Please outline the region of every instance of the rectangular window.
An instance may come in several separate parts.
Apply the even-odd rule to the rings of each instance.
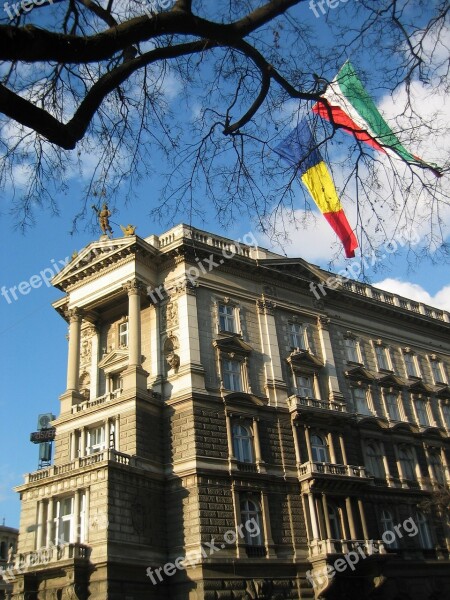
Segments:
[[[98,427],[92,428],[87,431],[87,443],[86,454],[93,454],[100,451],[104,450],[106,446],[105,441],[105,429],[103,425]]]
[[[444,378],[442,362],[436,359],[433,359],[430,361],[433,378],[435,384],[441,383],[443,384],[445,383]]]
[[[372,414],[369,408],[368,403],[367,394],[367,390],[363,388],[356,388],[353,390],[353,394],[356,412],[359,414],[368,415]]]
[[[302,350],[308,350],[307,334],[306,327],[300,324],[292,323],[290,326],[290,344],[292,348],[298,348]]]
[[[425,426],[429,426],[430,424],[427,407],[427,401],[418,399],[419,400],[415,400],[415,406],[417,418],[419,424]]]
[[[219,327],[220,331],[228,332],[232,333],[236,333],[235,318],[235,307],[231,306],[221,303],[219,303]]]
[[[124,322],[119,325],[119,346],[122,347],[127,347],[128,345],[128,322]]]
[[[353,338],[345,338],[345,344],[347,356],[347,360],[351,362],[358,363],[362,363],[361,358],[359,344],[357,340]]]
[[[312,376],[296,376],[296,381],[297,393],[299,396],[313,398],[315,397],[314,390],[314,384]]]
[[[389,359],[388,350],[385,346],[381,346],[377,345],[375,349],[378,367],[379,370],[390,370],[391,368]]]
[[[406,372],[408,377],[418,377],[418,372],[416,356],[409,352],[406,353],[404,353],[404,359],[406,368]]]
[[[444,421],[446,428],[450,429],[450,405],[448,404],[443,404],[442,407],[442,413]]]
[[[242,391],[241,369],[241,365],[238,361],[234,360],[227,360],[223,359],[222,362],[222,372],[223,384],[226,389],[234,391]]]
[[[118,397],[120,394],[122,390],[123,382],[122,377],[120,373],[115,373],[110,375],[110,390],[114,397]]]
[[[58,499],[54,502],[52,535],[51,537],[56,545],[71,543],[75,543],[77,536],[81,543],[85,543],[85,525],[86,503],[86,495],[81,492],[79,506],[79,514],[74,514],[75,500],[74,496],[70,496]]]
[[[385,400],[387,412],[388,415],[391,420],[400,421],[401,417],[399,407],[398,398],[397,394],[389,393],[385,395]]]

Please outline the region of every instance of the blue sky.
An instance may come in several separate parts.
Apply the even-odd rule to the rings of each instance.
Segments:
[[[4,296],[0,296],[0,344],[3,357],[2,392],[0,396],[0,437],[4,451],[0,466],[0,521],[4,516],[7,525],[18,526],[20,509],[19,497],[10,488],[23,482],[22,474],[37,469],[38,447],[29,442],[29,434],[36,429],[37,414],[49,412],[59,413],[59,395],[65,390],[67,351],[67,325],[51,306],[51,302],[61,297],[61,292],[45,285],[38,288],[29,288],[26,295],[18,293],[15,301],[9,293],[10,303]],[[36,225],[24,234],[14,228],[14,218],[10,215],[11,198],[6,189],[0,209],[0,233],[4,250],[0,258],[0,287],[8,289],[25,282],[46,269],[55,272],[72,253],[99,237],[100,233],[82,229],[71,236],[72,220],[77,211],[82,191],[82,183],[73,177],[68,183],[68,193],[57,200],[62,214],[54,218],[46,212],[36,211]],[[447,265],[423,263],[411,272],[404,252],[399,251],[376,263],[378,270],[370,269],[368,273],[374,283],[381,282],[383,287],[450,309],[450,277]],[[137,224],[137,234],[143,237],[163,232],[178,222],[189,222],[189,215],[181,215],[174,223],[156,224],[149,215],[151,208],[156,205],[163,182],[157,174],[144,180],[131,203],[112,216],[115,238],[121,235],[118,224]],[[315,219],[309,219],[308,229],[296,230],[288,227],[292,243],[284,243],[282,248],[273,245],[274,251],[304,258],[327,269],[339,246],[335,237],[319,214]],[[237,239],[251,229],[264,247],[271,243],[256,232],[256,226],[244,216],[229,231],[223,231],[211,207],[205,202],[204,220],[193,219],[191,225]],[[308,17],[321,36],[327,36],[329,30],[325,19],[315,19],[311,12]],[[392,99],[379,96],[377,100],[388,118]],[[176,84],[169,92],[169,102],[177,103]],[[346,261],[341,257],[334,261],[335,270],[339,270]],[[301,187],[298,183],[299,211],[301,210]],[[349,10],[350,2],[335,10]],[[423,103],[425,108],[427,100],[424,95]],[[350,220],[355,215],[349,210]]]

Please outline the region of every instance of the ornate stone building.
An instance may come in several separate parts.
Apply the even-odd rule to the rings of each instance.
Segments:
[[[14,555],[17,549],[18,530],[14,528],[8,527],[3,524],[0,527],[0,600],[10,600],[13,587],[12,583],[14,575],[14,573],[11,569]]]
[[[152,600],[335,599],[430,600],[450,598],[450,578],[448,514],[450,404],[449,373],[449,314],[366,285],[338,279],[301,259],[288,259],[253,246],[251,234],[240,243],[181,225],[164,234],[143,239],[133,235],[111,240],[104,237],[85,248],[52,281],[66,295],[53,306],[69,324],[67,386],[56,421],[55,465],[28,474],[19,488],[22,504],[18,560],[23,564],[14,588],[15,600]]]

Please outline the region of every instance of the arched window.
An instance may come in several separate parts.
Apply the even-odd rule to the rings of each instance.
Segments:
[[[418,511],[416,514],[416,520],[419,531],[419,538],[421,547],[427,549],[433,548],[433,543],[429,525],[426,516],[422,512]]]
[[[259,504],[256,500],[245,498],[240,502],[241,521],[244,526],[242,529],[242,533],[245,537],[245,541],[248,546],[263,546],[261,509]]]
[[[238,461],[248,463],[254,463],[252,440],[252,433],[250,428],[237,423],[233,425],[232,431],[234,455]]]
[[[398,543],[394,528],[394,520],[392,514],[389,510],[385,509],[381,513],[380,521],[381,525],[383,543],[393,549],[398,548]],[[384,538],[383,535],[388,532],[393,535],[386,535]]]
[[[371,475],[377,478],[385,478],[385,472],[383,460],[381,452],[379,446],[375,443],[371,443],[366,446],[366,466]]]
[[[408,480],[415,481],[416,479],[415,466],[415,462],[414,458],[410,449],[406,448],[400,448],[398,453],[399,459],[401,465],[403,477]]]
[[[7,546],[5,541],[2,541],[0,545],[0,558],[4,560],[8,559],[7,558]]]
[[[317,435],[311,435],[311,440],[312,462],[329,462],[328,449],[326,443],[323,438]]]
[[[328,516],[330,528],[331,539],[339,540],[343,538],[342,534],[342,530],[340,516],[338,507],[333,503],[328,503],[327,507],[328,509]]]

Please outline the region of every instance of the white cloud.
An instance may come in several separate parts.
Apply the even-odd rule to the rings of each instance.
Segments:
[[[373,284],[374,286],[383,290],[397,294],[432,306],[450,311],[450,283],[444,286],[433,296],[419,285],[414,283],[395,278],[387,278],[382,281]]]

